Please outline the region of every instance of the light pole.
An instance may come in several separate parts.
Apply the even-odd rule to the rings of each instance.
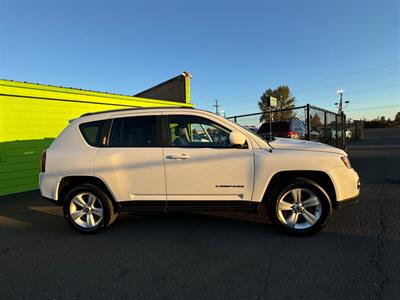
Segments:
[[[339,105],[338,113],[339,115],[342,114],[343,110],[343,90],[338,90],[337,92],[340,96],[339,102],[336,102],[335,105]],[[344,101],[345,104],[349,104],[351,102],[349,101]]]
[[[343,148],[345,144],[346,134],[346,129],[345,116],[343,112],[343,89],[337,91],[337,92],[340,96],[339,103],[335,103],[335,105],[338,105],[338,115],[340,116],[342,129],[340,130],[342,131],[341,136],[341,143]],[[336,118],[336,127],[335,134],[336,144],[337,142],[338,135],[337,130],[337,116]],[[349,102],[350,101],[345,101],[345,104],[348,104]]]
[[[338,114],[341,115],[343,111],[343,92],[345,92],[341,89],[337,91],[337,94],[341,95],[340,96],[339,102],[337,103],[334,104],[337,105],[338,105]],[[345,101],[345,104],[348,104],[349,102],[350,101]]]
[[[343,90],[341,89],[342,90],[338,90],[337,92],[340,96],[339,104],[338,113],[339,114],[343,113],[342,112],[342,102],[343,94]]]

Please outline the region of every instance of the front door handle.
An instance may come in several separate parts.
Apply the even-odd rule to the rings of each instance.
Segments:
[[[165,157],[168,159],[175,159],[180,160],[180,159],[184,160],[185,159],[189,159],[190,157],[189,155],[185,154],[176,154],[174,155],[169,155]]]

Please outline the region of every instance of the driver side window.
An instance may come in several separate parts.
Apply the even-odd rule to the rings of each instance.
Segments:
[[[169,115],[169,141],[171,146],[176,147],[196,147],[219,148],[224,148],[230,146],[229,138],[230,130],[229,130],[210,120],[201,117],[185,115]]]

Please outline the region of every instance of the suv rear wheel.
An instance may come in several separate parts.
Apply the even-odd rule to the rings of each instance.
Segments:
[[[282,185],[273,191],[269,200],[266,204],[267,212],[273,223],[278,227],[287,233],[300,236],[309,235],[319,232],[325,225],[331,213],[331,203],[327,194],[318,184],[310,180],[302,178],[296,178],[286,185]]]
[[[66,196],[63,207],[64,216],[72,227],[76,230],[82,233],[94,233],[100,231],[101,229],[110,225],[114,222],[117,216],[115,212],[111,201],[107,195],[100,189],[94,185],[86,184],[82,184],[71,190]]]

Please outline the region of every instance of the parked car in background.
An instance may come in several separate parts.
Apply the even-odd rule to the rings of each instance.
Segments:
[[[253,133],[257,133],[258,129],[256,126],[241,126],[244,128],[248,130]]]
[[[330,132],[331,137],[334,138],[341,138],[342,136],[342,131],[340,130],[336,132],[336,130],[335,129],[331,129]],[[347,129],[346,128],[345,134],[345,138],[347,139],[351,139],[353,135],[351,130]]]
[[[323,130],[316,129],[312,129],[310,132],[310,136],[312,140],[317,139],[321,139],[319,138],[323,137]]]
[[[296,235],[309,235],[317,232],[325,226],[333,208],[338,208],[342,203],[358,201],[359,192],[359,177],[351,167],[347,154],[343,150],[319,143],[278,138],[268,143],[253,133],[226,119],[206,111],[181,108],[145,108],[110,111],[84,115],[70,122],[42,156],[40,179],[40,189],[42,196],[63,207],[64,216],[72,227],[81,233],[95,233],[112,224],[120,212],[156,212],[205,210],[240,210],[255,212],[265,209],[273,223],[284,231]]]
[[[288,121],[282,121],[272,122],[272,137],[279,137],[297,139],[304,139],[306,132],[306,127],[304,122],[298,119],[293,119]],[[257,134],[266,140],[270,140],[270,123],[266,122],[261,125],[262,126],[258,129]]]

